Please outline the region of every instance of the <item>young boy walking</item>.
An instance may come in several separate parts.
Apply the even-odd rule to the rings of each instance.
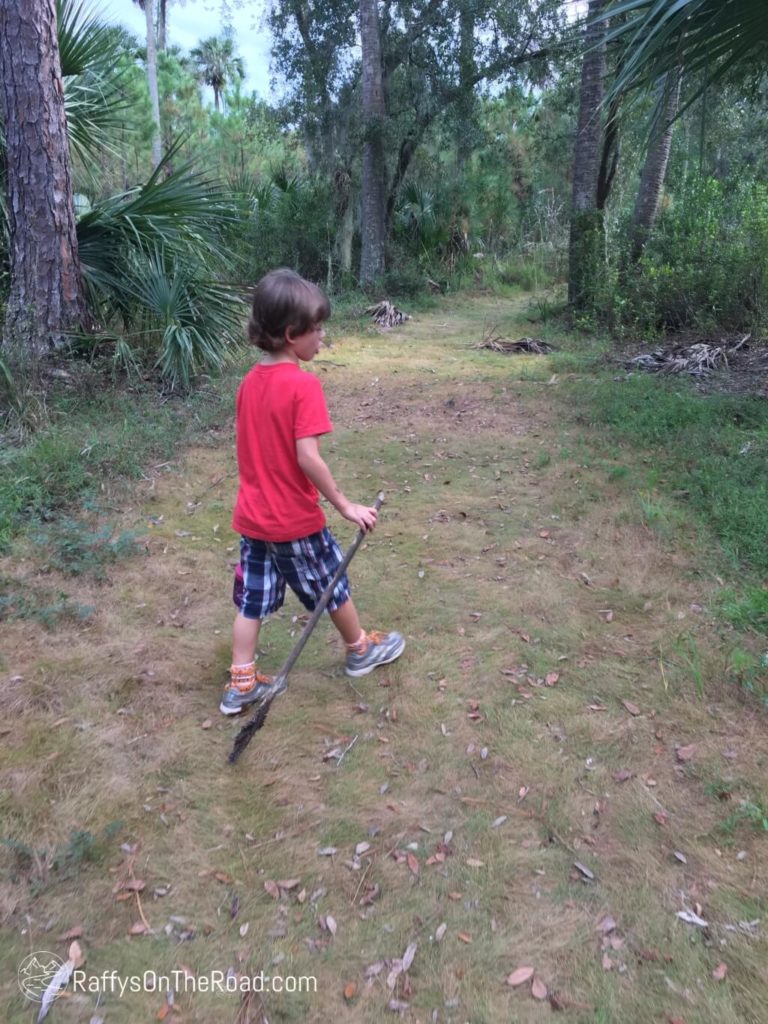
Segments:
[[[265,353],[242,381],[236,399],[236,432],[239,486],[232,527],[241,534],[240,555],[244,587],[234,625],[230,682],[219,708],[226,715],[236,714],[265,695],[273,680],[256,670],[254,659],[262,620],[282,607],[287,584],[307,609],[312,611],[344,558],[318,502],[318,491],[348,520],[366,532],[375,528],[377,509],[348,501],[338,486],[319,451],[319,437],[333,430],[319,379],[301,370],[300,363],[311,361],[318,353],[325,334],[324,325],[330,314],[330,304],[322,291],[291,270],[281,269],[268,273],[256,286],[248,329],[249,339]],[[356,678],[400,657],[406,643],[399,633],[364,632],[351,597],[346,574],[337,583],[327,609],[347,648],[345,673]]]

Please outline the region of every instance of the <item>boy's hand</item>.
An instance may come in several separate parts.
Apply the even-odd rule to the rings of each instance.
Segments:
[[[344,518],[354,523],[364,532],[370,532],[376,525],[378,514],[377,510],[373,507],[351,503],[343,509],[339,509]]]

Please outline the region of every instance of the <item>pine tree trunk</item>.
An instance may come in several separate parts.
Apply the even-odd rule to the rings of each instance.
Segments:
[[[157,37],[157,50],[164,53],[167,47],[167,0],[158,0]]]
[[[577,309],[587,308],[591,303],[598,269],[601,263],[604,237],[603,215],[597,204],[597,192],[603,137],[601,113],[606,69],[605,47],[599,44],[605,30],[605,22],[597,21],[606,0],[590,0],[580,87],[577,131],[574,155],[569,255],[569,303]]]
[[[152,156],[153,166],[157,167],[160,163],[162,158],[162,142],[157,73],[157,55],[155,39],[154,16],[154,0],[144,0],[144,6],[146,25],[147,72],[152,114],[155,129],[152,141]]]
[[[631,263],[639,259],[660,211],[663,187],[671,149],[673,125],[679,102],[681,75],[679,69],[664,77],[658,84],[660,109],[657,129],[650,140],[642,172],[633,217],[632,230]]]
[[[0,113],[5,134],[11,281],[3,333],[4,341],[30,356],[42,355],[61,343],[67,331],[83,323],[85,312],[78,253],[61,70],[58,45],[55,0],[0,0]]]
[[[377,0],[360,0],[360,13],[362,56],[362,99],[364,130],[361,193],[362,206],[360,282],[365,287],[371,287],[384,273],[385,261],[386,169],[384,151],[384,136],[386,121],[382,75],[382,62]]]

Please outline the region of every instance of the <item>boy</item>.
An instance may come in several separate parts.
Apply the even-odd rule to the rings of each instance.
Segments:
[[[282,607],[287,583],[307,609],[312,611],[343,558],[318,502],[318,491],[346,518],[367,533],[376,526],[377,509],[350,502],[339,488],[319,451],[319,437],[332,429],[319,379],[300,370],[300,362],[310,362],[318,353],[325,334],[324,321],[330,316],[330,304],[321,290],[290,270],[280,269],[267,274],[256,286],[248,329],[249,339],[266,354],[246,376],[239,388],[236,403],[236,426],[239,487],[232,527],[241,534],[242,597],[233,631],[233,652],[229,685],[219,707],[225,715],[237,714],[264,695],[273,681],[256,670],[254,659],[262,619]],[[363,632],[345,574],[337,584],[327,609],[346,646],[346,674],[357,678],[400,657],[406,643],[400,633]]]

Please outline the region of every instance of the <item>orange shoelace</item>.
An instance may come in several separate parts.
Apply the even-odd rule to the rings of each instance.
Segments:
[[[366,653],[371,644],[376,645],[381,644],[386,638],[387,634],[380,631],[372,631],[367,633],[363,632],[363,637],[356,644],[348,645],[348,650],[353,653],[362,655]]]
[[[272,685],[273,678],[262,673],[250,666],[240,667],[233,666],[230,670],[230,682],[224,689],[228,689],[230,686],[242,693],[246,693],[253,689],[257,684],[268,685]]]

